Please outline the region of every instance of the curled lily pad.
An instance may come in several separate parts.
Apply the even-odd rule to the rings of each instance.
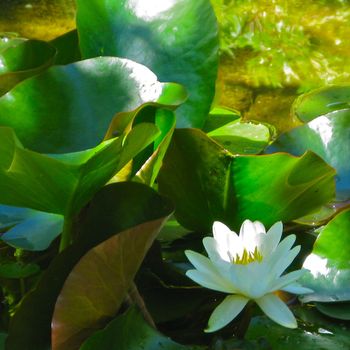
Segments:
[[[342,200],[350,199],[350,108],[328,113],[320,116],[307,123],[281,135],[273,145],[269,147],[268,152],[285,151],[298,156],[302,154],[307,150],[311,150],[317,154],[337,170],[336,184],[337,188],[337,199]]]
[[[110,56],[125,57],[145,65],[155,72],[161,81],[168,81],[180,83],[186,87],[189,93],[189,98],[186,103],[177,110],[177,125],[181,127],[202,127],[209,111],[214,95],[218,61],[218,49],[217,26],[215,15],[209,0],[152,0],[151,2],[143,0],[105,1],[92,1],[78,0],[77,5],[77,25],[83,57]]]
[[[293,113],[301,120],[305,122],[309,122],[319,116],[327,114],[336,111],[350,108],[350,84],[343,84],[338,86],[329,86],[312,91],[297,98],[293,105]]]
[[[104,142],[92,149],[80,152],[50,156],[37,153],[23,148],[12,129],[4,127],[0,127],[0,177],[0,203],[16,206],[26,207],[55,214],[70,215],[77,213],[106,182],[121,169],[143,149],[156,139],[159,133],[157,127],[150,123],[142,123],[137,125],[127,134]]]
[[[340,213],[333,219],[321,230],[311,253],[306,259],[303,266],[310,271],[302,277],[301,282],[303,285],[313,290],[315,292],[300,297],[303,302],[315,301],[322,302],[350,301],[350,290],[349,286],[350,276],[350,208]]]
[[[330,303],[316,303],[316,308],[322,313],[330,317],[343,320],[350,320],[350,302],[334,302]]]
[[[113,57],[100,57],[62,66],[52,67],[40,75],[28,79],[0,98],[0,125],[12,127],[25,147],[44,153],[64,153],[80,151],[97,146],[103,139],[113,117],[118,112],[124,112],[133,110],[147,102],[157,102],[175,107],[183,101],[184,90],[177,84],[159,82],[156,75],[147,68],[130,60]]]
[[[0,38],[0,96],[7,92],[17,84],[23,80],[39,73],[53,64],[56,54],[56,49],[51,45],[43,41],[35,40],[29,40],[17,38],[10,38],[5,36],[5,37]]]
[[[199,130],[181,129],[175,131],[174,135],[159,176],[159,187],[160,191],[171,198],[176,204],[176,216],[181,225],[190,229],[203,232],[210,232],[212,224],[215,220],[221,221],[237,230],[245,219],[258,220],[269,226],[279,220],[286,221],[292,220],[312,212],[331,200],[334,195],[334,170],[315,154],[308,152],[300,157],[294,157],[288,154],[280,153],[269,155],[250,155],[234,156]]]
[[[250,122],[244,122],[240,120],[236,120],[209,132],[208,135],[209,136],[221,144],[233,154],[258,154],[263,151],[270,141],[271,137],[270,129],[266,125]]]

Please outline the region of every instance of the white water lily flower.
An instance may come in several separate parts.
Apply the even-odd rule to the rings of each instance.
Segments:
[[[303,287],[296,281],[303,275],[306,270],[298,270],[282,275],[285,270],[292,262],[300,251],[300,246],[292,247],[296,239],[295,235],[290,235],[281,241],[283,226],[281,222],[277,222],[266,232],[263,224],[257,221],[253,222],[246,220],[242,225],[239,236],[222,223],[214,221],[213,230],[213,237],[207,237],[202,240],[209,258],[190,250],[184,251],[187,257],[195,268],[185,274],[194,281],[206,288],[230,294],[219,304],[210,317],[206,332],[213,332],[225,326],[239,314],[250,300],[255,301],[266,315],[280,325],[290,328],[297,328],[296,319],[288,307],[274,292],[281,290],[296,294],[304,294],[314,292],[311,290]]]

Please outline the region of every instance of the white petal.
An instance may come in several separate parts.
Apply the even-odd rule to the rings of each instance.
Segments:
[[[245,220],[242,225],[240,230],[240,234],[239,236],[241,239],[243,243],[244,248],[248,250],[249,252],[253,252],[258,244],[259,243],[259,239],[260,233],[257,233],[256,228],[254,223],[249,220]]]
[[[300,251],[300,246],[296,246],[291,250],[287,252],[284,256],[279,259],[279,260],[275,265],[273,271],[275,279],[276,278],[280,276],[287,268],[293,261]]]
[[[265,258],[271,268],[270,273],[270,277],[273,281],[276,277],[280,276],[275,273],[279,271],[280,262],[283,260],[295,241],[296,237],[295,235],[290,235],[280,242],[274,252],[269,256]]]
[[[265,236],[261,246],[260,249],[263,256],[269,256],[276,248],[281,239],[282,234],[283,230],[283,226],[281,221],[279,221],[274,224],[268,231]]]
[[[301,270],[297,270],[284,275],[273,282],[270,286],[270,291],[273,292],[281,289],[294,282],[300,278],[306,271],[307,270],[302,269]]]
[[[271,293],[266,295],[259,299],[255,300],[264,313],[270,318],[277,323],[285,327],[290,328],[296,328],[297,324],[296,320],[293,314],[289,309],[284,302],[275,295]]]
[[[266,231],[264,225],[259,221],[254,221],[253,223],[255,227],[256,232],[259,233],[266,233]]]
[[[214,238],[210,237],[205,237],[203,240],[203,244],[208,255],[211,261],[221,259],[221,257],[219,253],[218,254],[218,249],[217,244]]]
[[[213,312],[209,319],[207,329],[204,331],[208,333],[216,331],[222,328],[232,321],[243,309],[247,303],[248,303],[249,299],[239,295],[230,295],[225,298],[216,308]]]
[[[210,289],[226,293],[235,293],[236,289],[227,281],[226,281],[219,275],[208,274],[197,270],[189,270],[186,272],[186,276],[187,276],[195,282],[204,287]]]
[[[296,294],[306,294],[313,293],[314,291],[308,288],[304,287],[300,284],[296,282],[294,282],[280,289],[289,293]]]
[[[216,269],[208,258],[196,252],[189,250],[185,250],[185,255],[195,268],[202,272],[210,272],[217,273]]]
[[[231,262],[237,253],[240,254],[243,249],[241,241],[235,232],[231,231],[227,226],[220,222],[216,221],[213,225],[213,235],[216,242],[216,249],[221,258],[226,261]]]

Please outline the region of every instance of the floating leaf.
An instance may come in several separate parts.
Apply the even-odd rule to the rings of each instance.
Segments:
[[[203,232],[210,232],[212,224],[215,220],[221,221],[237,229],[245,219],[258,220],[269,226],[279,220],[286,221],[292,220],[305,215],[315,210],[332,199],[334,194],[334,170],[315,154],[308,152],[299,158],[283,153],[259,156],[234,156],[214,142],[199,130],[176,130],[159,177],[159,188],[161,192],[168,196],[174,201],[176,208],[175,214],[180,223],[187,228]]]
[[[62,215],[53,214],[37,211],[33,211],[30,216],[9,230],[0,237],[1,240],[14,247],[29,250],[38,251],[47,249],[55,238],[62,232],[64,219]]]
[[[350,290],[349,286],[350,276],[350,209],[340,213],[325,226],[321,231],[314,245],[312,252],[306,259],[303,266],[310,271],[302,277],[301,282],[305,287],[311,288],[314,292],[300,297],[303,302],[316,301],[323,302],[350,301]]]
[[[350,156],[350,108],[324,114],[302,126],[296,128],[280,136],[277,140],[268,150],[268,152],[281,151],[285,151],[298,156],[302,154],[308,149],[316,153],[337,170],[336,184],[337,188],[337,199],[344,200],[350,198],[350,164],[349,160]]]
[[[150,144],[158,135],[158,131],[155,125],[147,123],[143,123],[136,126],[129,132],[127,136],[123,135],[117,138],[106,141],[93,149],[75,153],[51,156],[44,155],[24,149],[10,128],[0,127],[0,176],[0,203],[16,206],[27,207],[41,211],[58,214],[71,215],[78,212],[106,182],[144,148]]]
[[[100,57],[62,66],[52,67],[42,74],[28,79],[0,98],[0,125],[12,127],[25,147],[44,153],[64,153],[80,151],[95,147],[102,141],[113,117],[117,112],[130,111],[147,102],[158,102],[175,107],[179,101],[177,95],[174,106],[173,101],[174,96],[173,89],[183,97],[183,91],[178,84],[160,83],[155,75],[147,68],[129,60],[112,57]]]
[[[209,132],[208,135],[232,153],[235,154],[256,154],[261,153],[270,141],[271,136],[270,133],[270,129],[266,125],[249,122],[243,122],[240,120],[236,120]]]
[[[189,350],[200,349],[197,347],[180,345],[171,340],[149,326],[145,321],[142,316],[135,308],[129,310],[124,314],[111,321],[109,325],[103,330],[97,332],[90,337],[82,346],[79,350],[98,350],[102,349],[115,350],[152,350],[156,349],[173,350]]]
[[[39,73],[53,64],[56,53],[56,49],[48,43],[36,40],[29,40],[16,38],[0,37],[0,96],[7,92],[17,84],[23,80]]]
[[[350,84],[344,84],[339,86],[329,86],[311,91],[310,93],[304,94],[297,98],[293,105],[293,113],[301,120],[305,122],[311,121],[317,117],[336,111],[350,108]]]
[[[203,130],[207,133],[236,120],[240,118],[240,112],[226,107],[213,107],[215,108],[211,109],[208,117],[203,128]]]
[[[158,223],[158,230],[164,221],[171,213],[173,209],[168,200],[162,197],[145,185],[131,182],[124,182],[110,185],[103,187],[90,203],[81,216],[77,224],[77,236],[75,242],[56,257],[53,260],[48,268],[44,273],[36,288],[25,297],[11,320],[7,345],[12,350],[46,350],[50,347],[51,329],[51,321],[57,299],[66,280],[72,269],[86,253],[94,247],[120,232],[130,229],[136,226],[150,226]],[[80,309],[78,314],[83,313]]]
[[[330,303],[316,303],[316,307],[319,311],[328,316],[334,318],[344,320],[350,320],[350,303],[348,302],[345,303],[341,302],[335,303],[337,302],[334,302]]]
[[[342,349],[348,349],[350,346],[349,329],[345,326],[333,324],[326,319],[311,310],[307,309],[303,311],[297,312],[299,320],[302,319],[299,323],[299,328],[295,329],[289,329],[281,326],[275,323],[266,317],[255,317],[251,323],[245,338],[251,340],[256,340],[260,346],[257,349],[293,350],[297,348],[302,350],[317,349],[327,350]]]
[[[76,29],[66,33],[56,38],[49,43],[56,48],[57,52],[55,59],[55,64],[60,65],[72,63],[81,60],[81,55],[79,45],[79,40]]]
[[[160,80],[176,82],[184,85],[190,94],[187,102],[177,110],[177,126],[182,127],[202,127],[207,116],[214,94],[218,60],[217,22],[209,0],[152,0],[151,3],[143,0],[108,1],[90,1],[78,0],[77,24],[83,57],[94,57],[102,55],[125,57],[143,64],[156,73]]]

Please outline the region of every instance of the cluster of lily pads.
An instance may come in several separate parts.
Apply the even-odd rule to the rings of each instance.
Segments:
[[[1,298],[0,348],[12,350],[179,349],[270,349],[318,346],[329,349],[349,347],[348,324],[350,317],[350,85],[324,87],[301,96],[293,104],[291,116],[299,121],[299,126],[281,135],[274,125],[245,120],[241,113],[215,104],[214,99],[218,65],[218,25],[210,0],[125,0],[87,1],[77,0],[77,29],[49,42],[25,39],[5,32],[0,38],[0,263]],[[245,247],[227,243],[236,254],[226,261],[227,253],[221,245],[217,251],[225,262],[209,269],[225,269],[228,265],[259,266],[263,258],[258,245],[248,248],[255,239],[263,241],[261,251],[270,256],[278,245],[262,227],[269,228],[279,221],[284,222],[285,233],[293,232],[302,251],[292,264],[296,250],[290,255],[286,269],[291,262],[290,271],[303,269],[297,284],[289,288],[276,282],[279,275],[270,278],[267,267],[276,266],[268,262],[260,280],[249,281],[249,291],[234,284],[221,288],[203,288],[186,276],[199,281],[184,251],[198,271],[209,266],[197,252],[203,252],[202,239],[211,235],[213,223],[219,221],[234,231],[238,231],[247,218],[255,223],[254,235],[243,234]],[[265,303],[283,299],[296,316],[289,319],[294,329],[287,329],[273,323],[249,303],[250,315],[235,313],[209,322],[213,335],[203,332],[214,309],[227,297],[227,293],[240,294],[241,309],[253,298],[272,319],[280,323]],[[250,270],[238,268],[241,281],[248,281]],[[212,275],[202,283],[216,281]]]

